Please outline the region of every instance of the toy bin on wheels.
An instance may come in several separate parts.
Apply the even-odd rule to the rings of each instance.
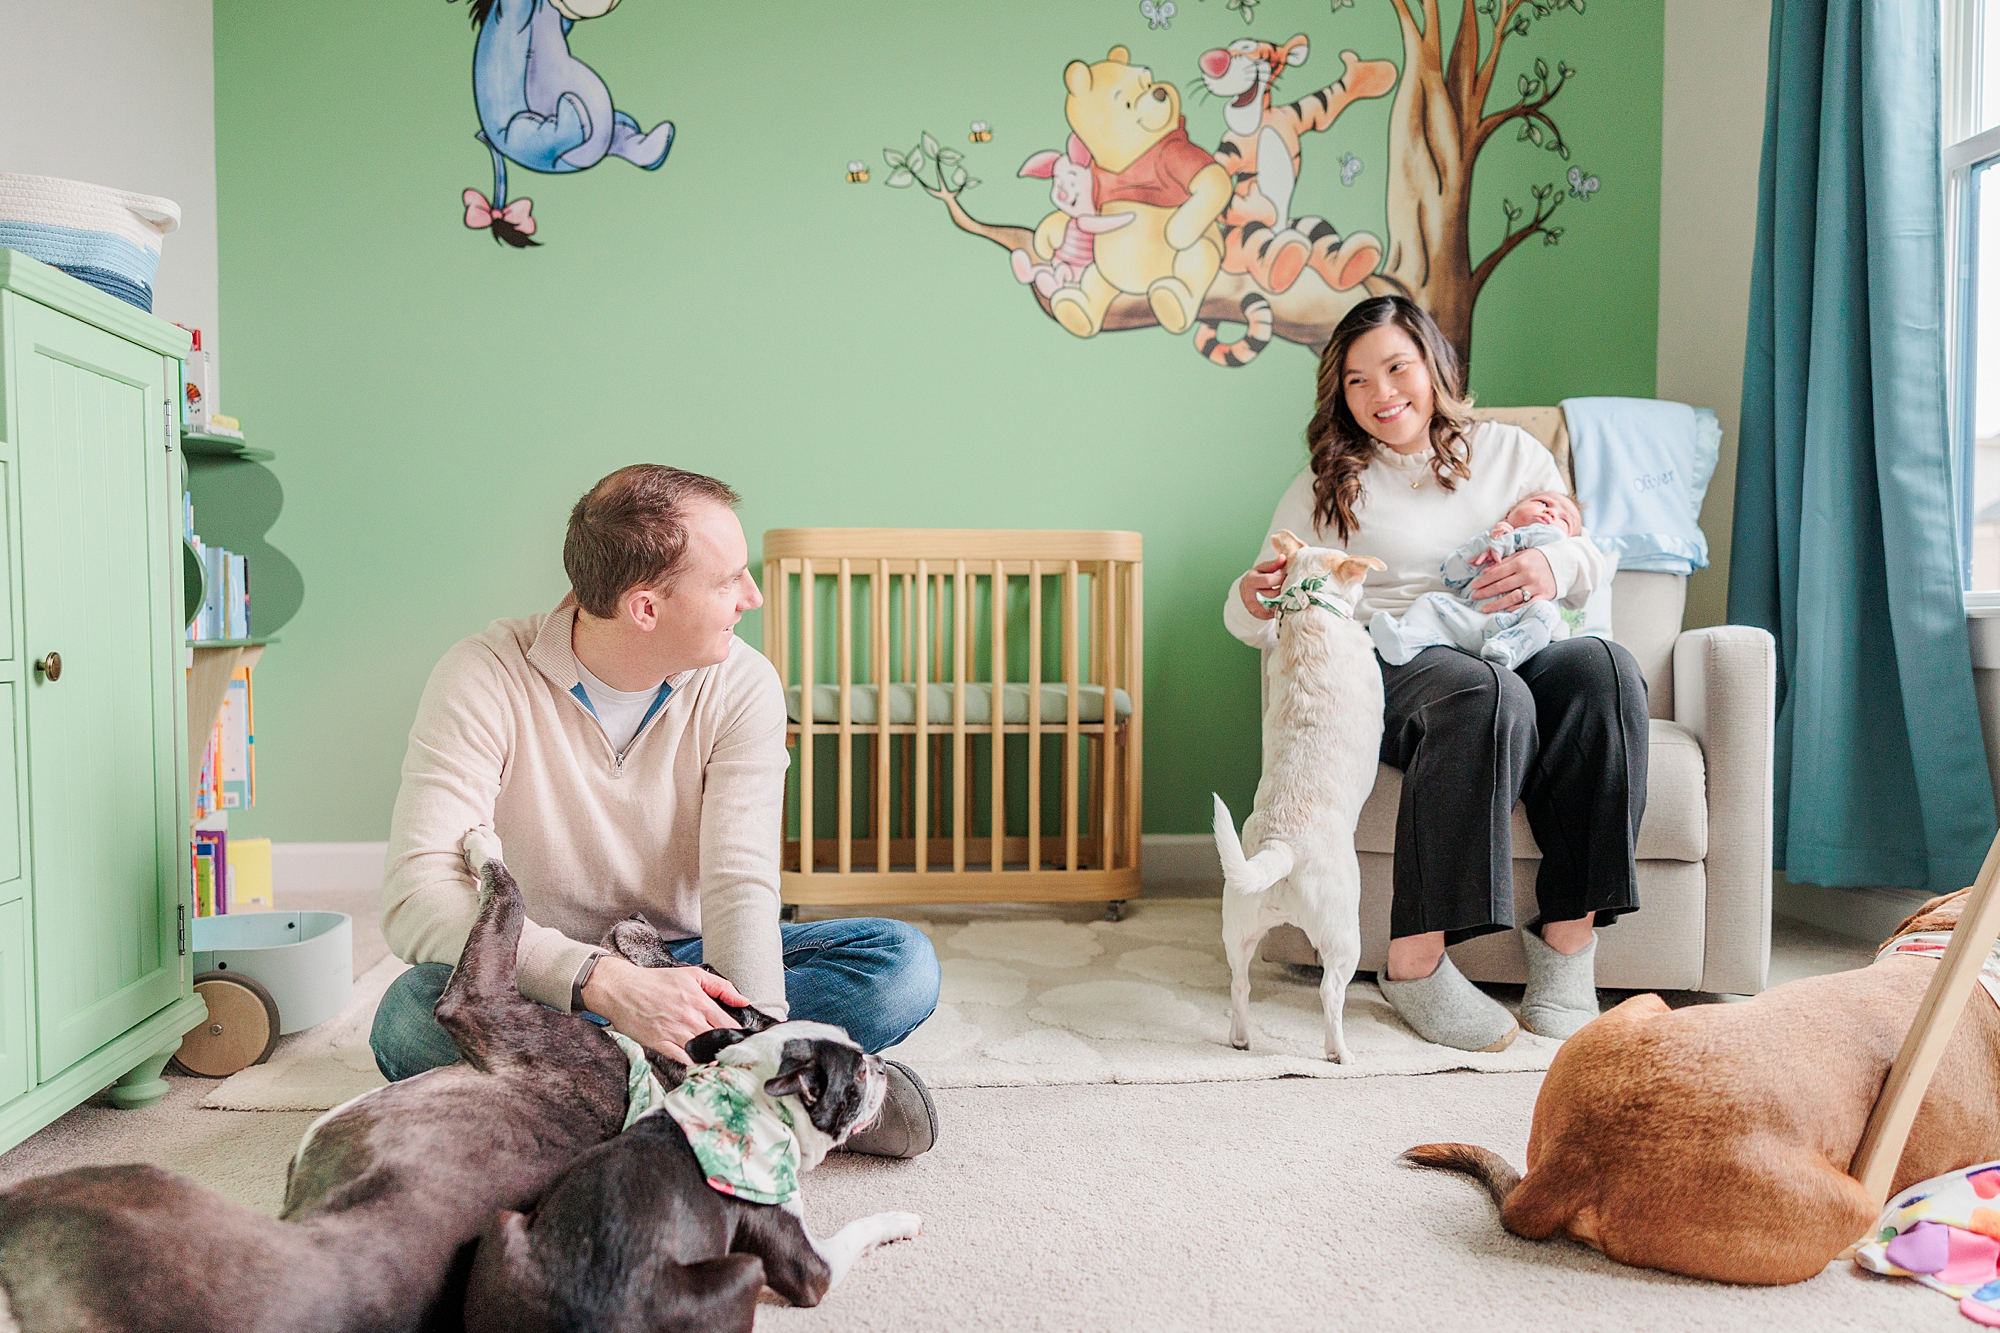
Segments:
[[[209,1019],[188,1033],[173,1061],[183,1072],[221,1078],[268,1059],[280,1036],[308,1029],[338,1014],[352,998],[352,919],[345,913],[308,911],[304,912],[263,912],[198,918],[191,924],[196,973],[193,990],[208,1003]]]

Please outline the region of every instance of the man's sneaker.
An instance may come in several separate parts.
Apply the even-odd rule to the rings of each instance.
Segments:
[[[916,1073],[907,1066],[895,1061],[885,1061],[887,1090],[880,1114],[874,1123],[850,1136],[843,1145],[843,1150],[877,1156],[908,1159],[928,1151],[936,1143],[937,1127],[935,1108],[928,1090]]]

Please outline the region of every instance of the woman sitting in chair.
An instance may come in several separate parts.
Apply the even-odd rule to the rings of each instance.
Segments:
[[[1446,945],[1513,926],[1511,811],[1521,801],[1543,857],[1537,881],[1538,918],[1520,930],[1529,968],[1521,1019],[1536,1034],[1564,1039],[1597,1015],[1593,929],[1637,908],[1634,849],[1645,801],[1648,742],[1647,686],[1631,653],[1605,638],[1560,638],[1512,668],[1451,646],[1428,646],[1401,666],[1382,663],[1386,720],[1379,758],[1405,773],[1396,832],[1390,948],[1379,986],[1401,1017],[1426,1040],[1466,1050],[1501,1050],[1519,1030],[1511,1014],[1464,978],[1444,953]],[[1425,593],[1445,590],[1440,567],[1454,549],[1535,492],[1570,490],[1549,450],[1518,426],[1470,421],[1457,356],[1429,315],[1407,299],[1385,296],[1357,304],[1336,328],[1320,362],[1315,413],[1306,429],[1311,461],[1282,495],[1270,525],[1387,565],[1369,574],[1355,618],[1404,613]],[[1604,555],[1583,533],[1498,559],[1466,591],[1481,612],[1514,611],[1544,599],[1579,608],[1608,573]],[[1258,649],[1275,644],[1274,613],[1259,600],[1281,590],[1284,566],[1267,537],[1261,561],[1238,580],[1225,606],[1225,624],[1236,637]]]

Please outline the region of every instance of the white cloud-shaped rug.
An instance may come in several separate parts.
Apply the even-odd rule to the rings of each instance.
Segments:
[[[946,920],[944,909],[917,923],[934,940],[944,977],[938,1012],[889,1055],[912,1065],[935,1087],[1232,1081],[1302,1076],[1336,1078],[1467,1070],[1502,1072],[1545,1070],[1560,1044],[1523,1031],[1509,1048],[1495,1053],[1463,1052],[1425,1042],[1399,1020],[1372,982],[1358,981],[1348,986],[1344,1027],[1354,1063],[1338,1065],[1326,1059],[1318,988],[1303,971],[1259,961],[1252,965],[1251,1046],[1246,1052],[1228,1046],[1229,974],[1221,942],[1220,899],[1147,899],[1128,903],[1124,921],[1081,924],[1034,916]]]

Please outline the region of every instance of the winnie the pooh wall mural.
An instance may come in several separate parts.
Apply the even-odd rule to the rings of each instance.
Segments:
[[[536,229],[531,198],[508,199],[507,162],[535,172],[557,174],[587,170],[609,156],[620,157],[647,171],[659,168],[671,150],[676,126],[667,120],[644,132],[634,117],[615,108],[607,83],[589,66],[569,53],[568,36],[576,22],[601,18],[617,6],[620,0],[467,0],[474,30],[473,93],[480,130],[473,136],[490,150],[494,188],[490,199],[472,187],[462,193],[466,227],[490,231],[495,240],[520,249],[541,244],[531,238]]]
[[[1513,80],[1513,97],[1490,109],[1506,43],[1562,9],[1584,12],[1585,0],[1467,0],[1448,39],[1438,0],[1391,0],[1402,38],[1402,63],[1341,50],[1337,78],[1288,103],[1275,96],[1282,78],[1295,87],[1313,53],[1308,37],[1235,39],[1200,55],[1190,86],[1222,106],[1222,133],[1197,143],[1187,129],[1178,88],[1115,45],[1101,61],[1071,60],[1061,70],[1065,136],[1051,123],[1017,174],[1052,180],[1053,210],[1035,226],[986,223],[968,212],[960,197],[973,185],[960,150],[941,147],[928,133],[908,152],[886,151],[888,187],[920,186],[960,228],[1008,250],[1013,273],[1053,322],[1078,339],[1151,327],[1191,336],[1196,352],[1220,367],[1245,366],[1275,338],[1319,352],[1348,308],[1372,295],[1403,294],[1428,309],[1469,366],[1478,296],[1502,261],[1534,236],[1554,246],[1565,233],[1552,219],[1567,198],[1588,202],[1600,179],[1572,166],[1567,179],[1529,184],[1530,208],[1503,197],[1504,231],[1489,251],[1474,260],[1470,216],[1474,170],[1483,149],[1503,130],[1566,161],[1572,149],[1548,109],[1577,71],[1535,57]],[[1316,141],[1352,105],[1392,94],[1383,180],[1387,237],[1291,209]],[[1326,150],[1310,169],[1355,185],[1362,159]],[[1225,342],[1224,325],[1241,327],[1241,337]]]

